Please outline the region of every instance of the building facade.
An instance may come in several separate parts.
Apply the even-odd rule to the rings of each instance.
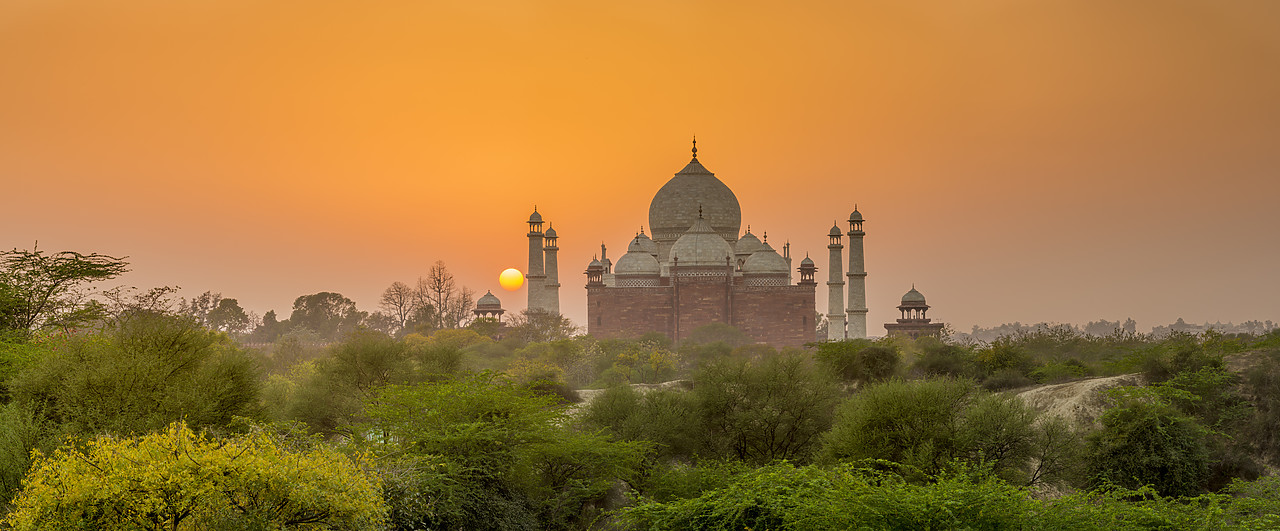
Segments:
[[[741,209],[734,193],[699,162],[695,140],[692,160],[656,193],[650,204],[649,223],[653,238],[640,231],[628,245],[627,252],[612,263],[603,262],[605,249],[587,267],[588,333],[597,337],[634,337],[651,332],[660,332],[677,341],[689,335],[695,328],[712,323],[724,323],[737,328],[756,341],[777,346],[798,346],[813,340],[815,327],[816,266],[807,258],[800,264],[800,281],[793,284],[789,244],[784,246],[781,254],[768,243],[751,233],[750,228],[740,236]]]

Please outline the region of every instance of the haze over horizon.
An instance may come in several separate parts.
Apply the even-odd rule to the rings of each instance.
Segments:
[[[689,160],[689,139],[697,134],[700,160],[736,193],[746,225],[776,246],[790,240],[796,263],[807,253],[819,264],[818,311],[825,311],[826,231],[856,206],[865,216],[869,330],[878,336],[913,282],[933,306],[928,315],[963,332],[975,325],[1136,319],[1140,330],[1172,322],[1280,320],[1280,283],[1277,279],[1280,174],[1280,2],[1166,0],[811,2],[784,5],[759,2],[395,1],[377,3],[128,0],[120,3],[20,0],[0,4],[0,172],[7,221],[0,226],[0,247],[128,255],[133,271],[108,285],[181,286],[186,297],[213,290],[260,314],[273,309],[284,318],[296,296],[338,291],[369,312],[392,281],[412,282],[441,259],[465,287],[497,294],[509,312],[524,309],[525,291],[501,291],[498,272],[526,266],[525,222],[534,204],[560,235],[561,308],[578,325],[585,321],[584,269],[603,241],[616,261],[646,219],[652,194]]]

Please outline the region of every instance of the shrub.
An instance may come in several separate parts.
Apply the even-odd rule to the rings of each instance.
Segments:
[[[896,373],[900,363],[900,353],[896,345],[889,343],[878,343],[865,340],[848,340],[842,341],[820,343],[814,358],[835,376],[847,382],[871,383],[884,380]]]
[[[1063,475],[1074,464],[1075,434],[1059,421],[1048,420],[1037,423],[1036,413],[1016,398],[985,393],[969,380],[935,379],[920,381],[893,380],[870,386],[841,405],[831,430],[822,437],[821,455],[828,461],[857,461],[869,459],[899,463],[924,475],[937,475],[955,461],[983,464],[1008,480],[1029,483]]]
[[[1109,392],[1116,405],[1106,411],[1100,419],[1103,428],[1089,437],[1089,459],[1093,481],[1097,485],[1112,484],[1135,489],[1149,484],[1162,495],[1188,495],[1200,492],[1208,475],[1210,458],[1206,440],[1208,431],[1193,419],[1183,414],[1151,391],[1143,388],[1117,388]]]
[[[318,525],[342,528],[377,528],[383,523],[385,510],[376,478],[367,477],[355,463],[327,446],[291,441],[271,431],[256,428],[246,435],[219,440],[192,433],[181,421],[158,432],[137,438],[100,437],[79,447],[60,448],[51,455],[38,459],[4,523],[15,529],[104,529],[281,528],[305,525]]]

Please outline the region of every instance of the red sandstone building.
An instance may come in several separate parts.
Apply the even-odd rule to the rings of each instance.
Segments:
[[[748,230],[740,237],[741,209],[734,193],[698,161],[695,143],[692,160],[657,192],[651,203],[648,217],[653,239],[640,231],[614,266],[603,253],[587,267],[588,333],[597,337],[632,337],[658,331],[677,341],[696,329],[711,322],[732,325],[757,341],[777,346],[798,346],[815,339],[815,264],[807,258],[801,262],[799,283],[792,283],[790,249],[784,245],[782,255]]]

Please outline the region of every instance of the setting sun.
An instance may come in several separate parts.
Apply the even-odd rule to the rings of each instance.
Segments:
[[[501,273],[499,277],[499,282],[502,287],[509,291],[514,291],[522,287],[524,280],[524,275],[518,270],[514,268],[508,268]]]

